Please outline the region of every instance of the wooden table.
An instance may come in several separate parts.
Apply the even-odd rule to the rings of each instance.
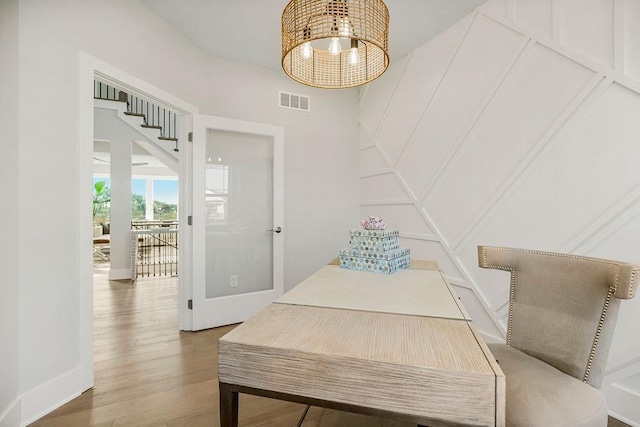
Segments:
[[[245,393],[335,409],[434,426],[461,425],[504,426],[504,375],[448,284],[434,262],[414,261],[411,268],[389,276],[346,270],[334,265],[324,267],[274,303],[220,339],[219,345],[220,417],[222,427],[236,427],[238,422],[238,393]]]

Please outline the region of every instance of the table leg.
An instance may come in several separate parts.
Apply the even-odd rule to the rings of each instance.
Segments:
[[[239,397],[237,391],[233,391],[229,385],[225,383],[219,383],[220,413],[220,427],[238,427],[238,409]]]

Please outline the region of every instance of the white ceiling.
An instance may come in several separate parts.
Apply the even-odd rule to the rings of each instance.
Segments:
[[[148,7],[197,46],[213,56],[220,57],[280,70],[281,44],[280,32],[282,12],[289,0],[140,0]],[[456,22],[486,0],[384,0],[390,12],[390,28],[389,45],[391,61],[397,60],[423,44]]]

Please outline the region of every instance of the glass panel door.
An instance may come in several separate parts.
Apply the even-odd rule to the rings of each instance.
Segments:
[[[193,330],[204,329],[244,321],[281,295],[283,291],[282,253],[283,243],[283,220],[282,174],[283,131],[280,127],[195,114],[193,127]]]
[[[273,233],[269,230],[273,229],[273,139],[267,136],[208,129],[206,145],[205,174],[206,272],[206,299],[273,289]]]

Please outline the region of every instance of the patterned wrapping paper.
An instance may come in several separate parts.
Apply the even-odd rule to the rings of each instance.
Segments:
[[[384,252],[396,250],[400,248],[399,243],[399,230],[351,230],[350,235],[349,248],[366,252]]]
[[[382,230],[376,229],[372,230],[360,229],[350,231],[350,236],[349,247],[341,250],[339,256],[341,268],[385,274],[391,274],[405,268],[408,268],[410,263],[410,248],[400,248],[399,243],[399,230]]]
[[[349,248],[341,249],[339,255],[343,256],[376,259],[391,260],[406,255],[410,255],[410,248],[400,248],[383,252],[375,250],[364,250]]]
[[[383,240],[372,240],[368,238],[356,238],[351,239],[349,243],[350,250],[351,249],[367,252],[386,252],[396,250],[400,248],[399,243],[397,238],[383,238]]]
[[[410,256],[406,255],[390,260],[372,259],[346,256],[347,255],[340,255],[340,267],[353,270],[372,272],[382,274],[391,274],[403,269],[408,268],[410,264]]]
[[[398,237],[399,235],[399,230],[371,230],[359,229],[355,229],[350,231],[350,238],[357,237],[383,238]]]

